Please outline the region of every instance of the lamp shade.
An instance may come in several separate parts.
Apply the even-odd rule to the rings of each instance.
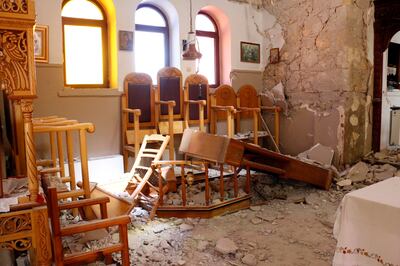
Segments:
[[[186,49],[182,55],[183,60],[194,60],[199,59],[203,56],[202,55],[197,49],[196,45],[197,41],[194,32],[189,32],[188,37],[188,42],[186,46]]]

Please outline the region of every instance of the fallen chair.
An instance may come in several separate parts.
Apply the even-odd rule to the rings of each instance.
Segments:
[[[47,204],[51,220],[51,224],[54,256],[55,265],[81,265],[91,263],[99,259],[106,259],[107,264],[111,262],[111,254],[117,252],[121,252],[122,265],[126,266],[130,265],[129,254],[127,231],[127,224],[131,222],[129,216],[125,215],[111,218],[107,218],[107,212],[106,205],[108,198],[87,199],[69,202],[67,203],[58,203],[58,200],[56,188],[50,187],[47,191]],[[118,226],[119,230],[119,243],[86,252],[82,252],[69,254],[64,254],[62,242],[62,237],[95,230],[103,228],[106,229],[113,226]],[[102,211],[101,220],[95,220],[79,224],[67,225],[62,227],[60,223],[60,211],[62,210],[85,207],[96,204],[100,205]]]
[[[124,177],[107,184],[97,185],[93,185],[91,189],[91,198],[106,196],[110,197],[110,204],[108,210],[111,216],[115,216],[123,214],[128,214],[133,208],[135,206],[137,197],[141,195],[146,197],[150,187],[154,190],[158,190],[158,184],[157,177],[153,173],[151,166],[152,163],[160,160],[168,144],[170,137],[156,134],[151,135],[146,135],[143,140],[141,147],[136,158],[133,166],[130,172],[126,173]],[[100,212],[99,208],[92,208],[97,217],[100,217]]]

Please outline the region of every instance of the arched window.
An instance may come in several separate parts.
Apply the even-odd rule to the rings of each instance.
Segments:
[[[62,13],[63,38],[64,56],[65,85],[71,87],[108,87],[108,66],[107,21],[104,11],[99,4],[94,1],[88,0],[67,0],[63,2]]]
[[[219,67],[219,36],[218,29],[215,22],[212,17],[207,14],[203,12],[199,12],[196,17],[196,23],[195,21],[197,39],[199,43],[199,49],[202,54],[202,57],[199,63],[199,73],[207,77],[209,81],[211,87],[216,87],[220,84]]]
[[[135,36],[134,59],[136,72],[141,72],[149,74],[152,78],[154,83],[157,79],[157,72],[162,68],[170,65],[169,54],[169,31],[167,19],[160,9],[152,5],[146,4],[142,4],[137,8],[135,15]]]

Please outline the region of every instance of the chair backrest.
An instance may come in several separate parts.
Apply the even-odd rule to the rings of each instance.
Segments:
[[[222,106],[231,106],[235,108],[237,108],[237,103],[236,94],[234,90],[230,85],[224,84],[216,88],[216,90],[211,94],[212,96],[212,101],[211,105]],[[225,112],[217,111],[216,119],[218,120],[222,119],[226,119],[226,114]]]
[[[247,84],[246,85],[242,85],[239,89],[237,93],[237,106],[240,107],[256,108],[260,108],[260,103],[258,94],[256,90],[253,85]],[[253,116],[252,112],[248,111],[244,111],[240,113],[241,118],[248,118]]]
[[[209,106],[209,84],[208,80],[205,76],[198,74],[193,74],[188,76],[185,80],[184,91],[184,100],[205,100],[207,105],[205,109],[204,118],[206,123],[208,122]],[[189,109],[189,121],[198,122],[199,118],[199,105],[192,105]]]
[[[124,79],[124,92],[121,98],[121,105],[122,109],[126,108],[135,109],[140,109],[141,111],[140,119],[139,120],[141,127],[155,126],[154,118],[155,114],[154,110],[155,90],[154,90],[151,77],[147,74],[143,73],[138,73],[134,72],[128,74]],[[123,121],[123,123],[126,123],[127,128],[133,128],[133,114],[128,114],[128,121]]]
[[[70,182],[71,192],[59,193],[59,198],[75,198],[79,196],[83,196],[86,198],[90,198],[89,174],[88,169],[88,158],[87,147],[86,132],[93,133],[95,129],[93,123],[74,123],[69,125],[65,125],[53,126],[49,125],[35,126],[33,128],[34,133],[42,133],[57,134],[57,146],[59,158],[58,158],[60,167],[64,167],[64,152],[66,151],[68,167],[68,176],[65,176],[66,171],[64,169],[60,172],[65,175],[61,177],[62,182]],[[83,190],[76,189],[75,166],[74,141],[76,137],[79,141],[79,159],[81,166],[81,171],[83,187]],[[65,142],[63,136],[65,134]]]
[[[176,104],[173,110],[174,118],[179,119],[183,118],[183,101],[182,78],[182,72],[178,69],[174,67],[165,67],[158,71],[157,76],[157,84],[156,101],[169,101],[173,100]],[[168,112],[167,106],[163,105],[160,108],[160,119],[166,119]]]

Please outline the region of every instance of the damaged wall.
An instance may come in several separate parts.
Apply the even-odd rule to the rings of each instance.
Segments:
[[[370,111],[371,105],[373,60],[372,56],[373,32],[373,5],[372,0],[262,0],[229,0],[237,2],[251,2],[254,8],[266,10],[276,18],[276,23],[257,30],[264,37],[268,47],[280,47],[280,63],[267,65],[264,72],[264,90],[270,90],[281,82],[284,87],[289,106],[288,116],[282,118],[282,150],[287,153],[296,154],[307,149],[317,142],[334,148],[336,152],[335,163],[339,164],[353,162],[370,149],[371,141],[371,120]],[[284,44],[277,33],[280,28],[282,32]]]

